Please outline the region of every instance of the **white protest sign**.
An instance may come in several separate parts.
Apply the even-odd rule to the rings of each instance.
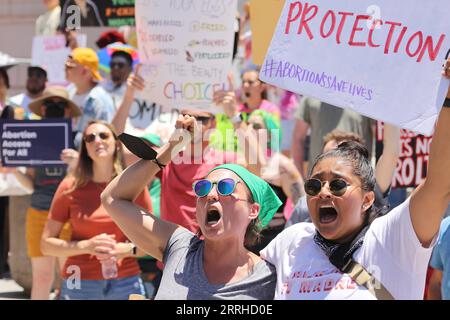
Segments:
[[[67,57],[72,50],[66,46],[66,38],[62,35],[57,36],[36,36],[33,38],[32,53],[32,65],[37,65],[46,69],[48,78],[48,84],[53,85],[63,85],[67,84],[64,67]],[[77,42],[79,47],[85,47],[87,39],[86,35],[80,33],[77,37]]]
[[[237,7],[237,0],[222,0],[218,1],[204,0],[136,0],[135,5],[136,25],[140,58],[144,65],[141,69],[141,74],[146,81],[146,87],[143,91],[141,97],[149,101],[153,101],[166,107],[183,108],[188,106],[217,113],[222,109],[211,105],[214,91],[227,89],[227,74],[231,67],[234,38],[234,30]]]
[[[317,98],[325,102],[344,108],[351,108],[364,115],[428,135],[432,132],[438,111],[442,106],[449,82],[441,77],[442,65],[450,46],[450,20],[447,15],[450,10],[450,2],[446,0],[427,1],[423,0],[378,0],[375,7],[372,0],[357,0],[335,1],[323,0],[295,1],[291,0],[286,2],[260,74],[262,80],[285,89]]]

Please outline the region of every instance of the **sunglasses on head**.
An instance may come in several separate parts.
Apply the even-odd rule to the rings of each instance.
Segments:
[[[311,178],[313,179],[309,179],[305,182],[304,187],[306,193],[311,196],[317,196],[321,191],[323,187],[327,181],[322,181],[317,179]],[[345,180],[341,179],[335,179],[329,182],[329,189],[331,193],[335,196],[340,196],[344,195],[349,185]]]
[[[204,197],[208,195],[212,189],[215,183],[219,195],[226,196],[231,195],[234,191],[236,187],[237,183],[242,182],[239,180],[235,180],[231,178],[224,178],[215,182],[209,181],[211,180],[204,179],[197,181],[193,184],[193,189],[197,197]]]
[[[106,132],[102,132],[98,133],[93,133],[89,134],[84,137],[84,141],[87,143],[91,143],[91,142],[95,141],[95,137],[98,136],[102,140],[106,140],[111,136],[110,133]]]

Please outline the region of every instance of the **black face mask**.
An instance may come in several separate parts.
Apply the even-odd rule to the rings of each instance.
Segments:
[[[45,118],[64,118],[65,109],[68,105],[64,102],[50,102],[52,101],[44,103],[46,107],[45,110],[45,115],[44,113]]]

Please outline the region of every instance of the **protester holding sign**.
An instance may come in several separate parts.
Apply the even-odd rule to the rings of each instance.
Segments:
[[[146,186],[149,180],[177,154],[177,150],[186,146],[199,130],[194,117],[180,115],[176,124],[176,130],[169,143],[162,147],[155,160],[140,160],[111,182],[102,194],[102,201],[108,212],[126,233],[146,252],[166,264],[156,299],[273,299],[274,279],[273,267],[245,248],[257,234],[258,224],[266,226],[281,203],[268,184],[239,165],[230,164],[218,166],[210,171],[200,180],[195,183],[193,189],[197,197],[196,216],[200,229],[196,235],[179,225],[158,219],[152,214],[130,203],[140,189]],[[138,144],[132,152],[142,151]],[[192,134],[185,137],[186,130]],[[126,181],[136,181],[131,185]]]
[[[61,295],[61,299],[94,299],[98,300],[121,299],[126,300],[130,294],[144,294],[142,281],[139,276],[140,272],[136,257],[137,252],[134,245],[128,242],[127,238],[107,214],[100,202],[100,194],[111,180],[121,172],[124,167],[122,147],[112,126],[102,121],[92,121],[83,132],[83,143],[80,149],[80,155],[74,175],[63,180],[58,187],[49,212],[49,218],[44,230],[41,243],[41,250],[47,255],[67,258],[63,273],[63,280]],[[147,210],[152,210],[150,197],[146,188],[142,187],[136,195],[136,204]],[[67,221],[72,227],[72,236],[70,240],[62,239],[58,237],[63,226]],[[102,274],[102,268],[106,263],[116,267],[115,274],[106,272]],[[69,278],[75,274],[81,278],[80,285],[74,287]]]
[[[294,225],[281,233],[261,254],[266,259],[276,265],[278,278],[276,294],[277,299],[422,299],[423,295],[427,267],[443,215],[450,199],[450,148],[448,143],[450,136],[450,87],[444,105],[440,113],[431,147],[428,176],[406,201],[386,215],[372,221],[376,214],[373,210],[375,178],[365,149],[359,144],[348,142],[342,144],[336,149],[320,155],[313,164],[310,178],[304,183],[313,224],[302,223]],[[445,62],[445,76],[450,79],[450,59]]]
[[[54,257],[45,257],[40,250],[40,241],[44,227],[47,221],[48,213],[54,195],[58,185],[66,175],[66,166],[50,167],[45,167],[27,168],[26,172],[24,173],[16,168],[2,168],[13,173],[20,183],[29,190],[34,190],[31,196],[31,206],[28,208],[26,216],[26,237],[27,241],[28,255],[31,259],[32,273],[32,282],[31,299],[48,299],[54,278],[55,261]],[[81,111],[73,102],[68,99],[68,93],[66,89],[62,87],[49,87],[44,92],[41,97],[32,101],[29,105],[29,111],[44,119],[74,118],[80,115]],[[62,228],[60,236],[64,239],[70,239],[70,227],[66,225]]]

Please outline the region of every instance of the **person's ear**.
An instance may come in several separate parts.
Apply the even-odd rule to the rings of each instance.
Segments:
[[[256,203],[252,203],[250,209],[249,216],[248,216],[250,220],[256,219],[258,217],[260,210],[261,209],[260,204]]]
[[[364,212],[368,210],[373,204],[375,200],[375,193],[372,191],[368,192],[367,191],[364,195],[362,207],[362,211]]]

